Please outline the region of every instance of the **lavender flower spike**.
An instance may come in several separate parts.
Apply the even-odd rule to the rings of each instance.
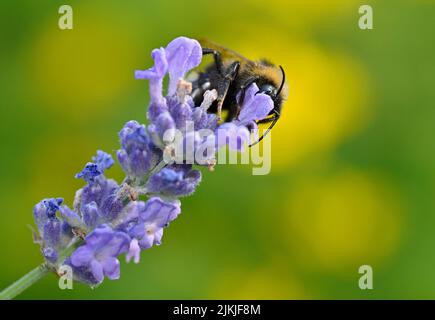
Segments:
[[[44,199],[34,207],[34,218],[39,233],[34,235],[35,242],[40,244],[47,268],[57,271],[65,264],[72,267],[74,279],[93,286],[101,283],[105,278],[116,279],[120,278],[119,256],[125,254],[127,261],[139,262],[141,252],[161,243],[164,229],[177,218],[181,211],[180,197],[192,195],[201,181],[201,172],[193,168],[194,165],[213,167],[217,150],[225,144],[240,151],[250,137],[250,129],[258,130],[255,121],[266,117],[274,106],[270,96],[258,92],[257,84],[253,84],[248,88],[238,118],[229,123],[218,124],[216,115],[207,111],[217,98],[216,90],[207,91],[201,104],[196,106],[191,95],[192,84],[183,79],[188,72],[200,64],[202,57],[202,49],[198,41],[184,37],[179,37],[170,42],[165,48],[155,49],[152,53],[154,64],[150,69],[135,72],[136,79],[149,79],[150,103],[147,114],[149,124],[146,126],[136,121],[128,121],[119,133],[121,147],[117,152],[117,159],[125,174],[123,182],[119,184],[113,179],[106,178],[106,171],[115,163],[110,154],[100,150],[75,178],[84,178],[86,184],[77,191],[72,207],[65,206],[61,198]],[[178,146],[188,147],[180,157],[171,157]],[[167,74],[169,79],[167,94],[164,94],[163,82]],[[194,157],[188,156],[188,151],[193,151]]]

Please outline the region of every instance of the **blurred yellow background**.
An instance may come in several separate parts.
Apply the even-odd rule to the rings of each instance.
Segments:
[[[73,290],[59,290],[55,276],[51,274],[22,294],[20,298],[160,299],[259,298],[265,299],[408,298],[435,298],[435,113],[434,104],[435,44],[433,40],[435,6],[433,1],[367,1],[345,0],[323,1],[249,1],[49,1],[45,2],[4,0],[0,7],[0,91],[1,95],[0,222],[0,288],[5,287],[41,262],[42,258],[27,226],[33,223],[32,206],[44,197],[62,197],[71,205],[76,190],[83,184],[73,177],[99,148],[113,153],[118,147],[117,133],[127,120],[146,121],[147,83],[134,80],[133,71],[151,66],[150,51],[181,35],[196,38],[209,38],[254,59],[266,57],[285,68],[291,90],[281,118],[272,134],[272,173],[265,176],[251,176],[251,166],[218,166],[215,172],[204,172],[203,181],[195,194],[182,200],[182,215],[166,230],[162,245],[145,252],[139,265],[122,263],[120,281],[106,281],[95,290],[76,283]],[[372,265],[374,272],[374,289],[362,291],[358,286],[358,267],[365,264]],[[358,7],[368,3],[374,8],[374,30],[359,30]],[[58,29],[58,8],[63,4],[70,4],[74,11],[74,30]],[[121,181],[123,172],[117,167],[107,174]]]

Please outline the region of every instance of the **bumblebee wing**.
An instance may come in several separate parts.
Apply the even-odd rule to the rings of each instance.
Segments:
[[[232,50],[218,44],[207,39],[200,39],[199,41],[202,47],[212,49],[217,51],[220,53],[223,60],[235,60],[243,62],[241,63],[253,64],[254,62],[243,56],[235,51]]]

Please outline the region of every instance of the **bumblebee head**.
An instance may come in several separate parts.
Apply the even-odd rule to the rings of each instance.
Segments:
[[[256,122],[259,123],[270,123],[268,128],[257,141],[250,145],[250,147],[260,142],[272,129],[277,122],[281,114],[281,110],[282,104],[286,96],[286,91],[288,90],[283,90],[285,83],[285,73],[283,67],[279,66],[282,75],[281,80],[279,86],[276,85],[271,82],[266,82],[259,85],[259,91],[255,94],[262,93],[269,95],[273,101],[274,107],[269,113],[268,117]]]
[[[270,114],[275,114],[274,110],[280,112],[281,110],[282,103],[285,97],[283,95],[283,90],[285,83],[285,74],[284,69],[280,66],[279,66],[282,76],[281,81],[279,86],[278,88],[275,84],[268,82],[259,85],[259,91],[255,94],[262,93],[263,93],[270,96],[274,103],[274,108],[271,112]]]

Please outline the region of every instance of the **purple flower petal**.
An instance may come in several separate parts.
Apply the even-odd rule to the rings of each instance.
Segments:
[[[154,234],[151,234],[145,233],[145,235],[140,239],[139,244],[141,248],[146,250],[147,249],[151,248],[154,243],[154,238],[155,238]]]
[[[157,197],[151,197],[146,203],[144,209],[139,216],[141,220],[146,223],[150,223],[154,224],[159,227],[163,227],[167,225],[171,221],[175,219],[181,211],[179,205],[172,203],[164,201]]]
[[[45,199],[42,201],[46,209],[46,213],[47,217],[51,218],[55,217],[56,212],[59,210],[59,206],[63,203],[63,198],[52,198],[50,199]]]
[[[176,127],[182,131],[186,130],[186,126],[188,121],[192,121],[192,110],[191,106],[187,103],[178,103],[177,107],[175,108],[171,108],[174,110],[170,113],[176,123]]]
[[[64,205],[59,208],[60,216],[72,227],[78,227],[82,226],[82,222],[80,217],[77,213],[72,210],[67,206]]]
[[[270,96],[263,93],[257,93],[259,90],[256,84],[254,82],[247,90],[245,94],[245,98],[238,117],[238,121],[242,124],[246,124],[252,121],[264,119],[269,113],[273,109],[274,105],[273,101]]]
[[[152,50],[152,57],[154,61],[154,66],[144,71],[138,70],[135,71],[135,79],[162,79],[165,75],[168,69],[168,64],[166,56],[165,48],[160,48]]]
[[[41,233],[42,233],[44,226],[48,220],[56,218],[56,213],[59,209],[59,206],[62,204],[63,200],[62,198],[48,198],[50,199],[45,199],[41,201],[35,205],[33,210],[34,218],[36,224]]]
[[[198,41],[184,37],[180,37],[175,39],[169,43],[165,50],[168,63],[168,70],[170,78],[168,93],[169,97],[175,93],[178,81],[189,71],[200,64],[202,57],[202,49]]]
[[[102,202],[100,208],[100,213],[102,217],[103,217],[105,221],[112,221],[118,217],[124,207],[122,199],[118,197],[119,196],[115,193],[114,193],[105,198]]]
[[[104,277],[103,267],[100,262],[96,260],[92,260],[90,264],[90,269],[97,283],[101,283],[103,281]]]
[[[114,165],[114,161],[111,155],[101,150],[97,150],[97,155],[92,158],[92,161],[96,164],[99,171],[103,173],[104,173],[104,171]]]
[[[51,219],[46,222],[43,228],[43,235],[44,241],[47,245],[51,247],[56,248],[60,241],[61,231],[61,225],[60,221],[53,219]]]
[[[157,245],[161,245],[161,240],[163,236],[163,228],[160,228],[156,230],[154,234],[154,243]]]
[[[129,251],[128,252],[126,256],[126,262],[129,263],[132,257],[134,259],[134,263],[139,263],[140,257],[140,247],[137,239],[133,239],[130,243]]]
[[[117,259],[113,257],[109,257],[100,263],[102,264],[104,274],[110,279],[113,280],[119,279],[120,275],[120,265],[118,259]]]
[[[128,251],[130,239],[125,233],[121,232],[113,232],[112,238],[104,244],[104,246],[100,248],[99,252],[98,250],[98,255],[101,259],[105,259],[105,257],[114,257],[122,253],[124,253]]]
[[[46,213],[46,208],[42,201],[40,202],[34,206],[33,213],[35,222],[37,226],[40,231],[40,233],[45,224],[48,220],[48,217]]]
[[[232,123],[225,123],[220,126],[217,130],[217,143],[218,149],[224,145],[228,145],[230,149],[239,151],[243,150],[244,144],[249,144],[250,140],[250,132],[245,126],[236,124],[231,122]]]
[[[152,102],[160,102],[163,100],[162,89],[163,79],[168,69],[168,64],[165,49],[162,48],[153,50],[152,55],[154,62],[154,66],[147,70],[142,71],[138,70],[135,73],[135,79],[150,79],[150,96]]]
[[[98,221],[99,215],[99,210],[97,205],[95,201],[92,201],[92,202],[85,204],[82,209],[83,220],[87,227],[91,228],[95,227]]]
[[[125,211],[124,222],[129,222],[135,220],[139,217],[139,213],[142,209],[143,211],[144,202],[142,201],[132,201],[126,206]]]
[[[77,199],[79,207],[94,201],[99,206],[101,206],[102,202],[109,196],[117,192],[118,188],[118,184],[114,180],[110,179],[106,179],[103,175],[96,177],[95,182],[91,184],[86,185],[82,190],[79,199]]]
[[[152,144],[151,140],[144,125],[140,125],[137,121],[128,121],[119,134],[121,141],[122,150],[118,151],[118,159],[123,169],[129,176],[141,178],[151,169],[157,164],[160,156],[156,149]]]
[[[76,249],[72,254],[70,259],[73,266],[79,267],[89,265],[94,258],[94,252],[91,247],[87,246],[88,245],[83,245]]]
[[[216,137],[214,134],[211,134],[205,137],[204,137],[202,141],[198,143],[197,144],[195,148],[195,163],[201,165],[209,165],[215,161],[215,155],[217,150]]]
[[[208,129],[214,131],[216,128],[218,123],[216,114],[210,113],[209,113],[202,108],[198,107],[197,107],[193,109],[192,118],[193,123],[194,121],[194,126],[195,130]]]
[[[197,170],[191,170],[191,166],[185,165],[181,165],[179,166],[169,166],[154,174],[149,178],[147,186],[149,192],[156,194],[161,194],[171,196],[186,196],[192,194],[201,180],[201,173]]]
[[[157,145],[162,146],[173,141],[175,134],[175,129],[176,129],[174,121],[172,117],[169,113],[170,112],[162,112],[157,118],[154,123],[155,128],[156,128],[157,137],[155,137],[154,141]]]
[[[129,234],[130,236],[134,238],[141,239],[145,234],[145,226],[143,222],[135,225],[130,229]]]
[[[56,262],[58,258],[58,254],[56,250],[50,247],[47,247],[43,249],[43,255],[46,260],[52,263],[54,263]]]
[[[93,283],[100,283],[106,274],[111,279],[115,279],[119,278],[119,262],[116,258],[119,254],[127,252],[129,247],[130,239],[128,235],[122,232],[112,230],[108,225],[100,225],[85,238],[85,244],[75,250],[72,254],[69,260],[72,266],[78,268],[79,277]],[[87,276],[88,273],[92,274],[92,277]]]
[[[128,250],[129,237],[125,233],[117,231],[112,230],[112,228],[106,225],[101,225],[86,237],[86,244],[98,252],[100,256],[116,256],[119,254]]]
[[[161,114],[168,111],[168,107],[166,102],[167,100],[163,98],[157,101],[151,101],[151,102],[148,108],[147,117],[150,122],[154,122],[160,114]]]
[[[87,182],[90,184],[94,183],[95,182],[95,178],[102,174],[102,173],[98,168],[97,164],[89,162],[90,163],[87,163],[83,170],[75,175],[76,178],[82,178]]]
[[[169,222],[174,220],[179,215],[180,211],[179,202],[168,202],[156,197],[150,198],[146,203],[138,201],[136,205],[139,216],[139,222],[130,229],[129,235],[139,241],[139,246],[143,249],[148,249],[154,244],[159,245],[163,234],[163,228],[167,226]],[[128,255],[132,256],[135,251],[134,251]],[[131,250],[137,250],[134,246]]]

